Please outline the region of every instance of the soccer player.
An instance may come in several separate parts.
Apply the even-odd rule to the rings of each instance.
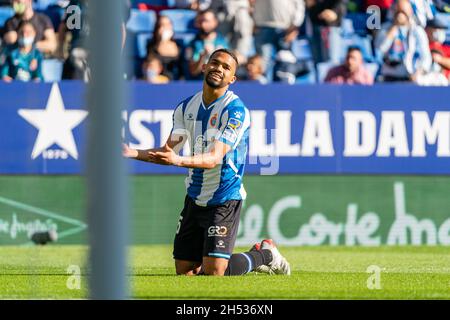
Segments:
[[[123,145],[123,153],[125,157],[163,165],[171,165],[189,168],[189,175],[186,180],[187,194],[179,221],[175,238],[173,255],[175,260],[176,273],[180,275],[240,275],[253,271],[263,272],[271,274],[290,274],[290,265],[277,249],[272,240],[268,239],[254,245],[248,253],[232,254],[237,234],[241,207],[246,194],[242,184],[247,148],[250,123],[250,113],[238,96],[227,88],[237,80],[235,74],[238,63],[236,56],[230,51],[225,49],[218,49],[212,53],[208,61],[202,68],[204,75],[203,90],[180,103],[174,111],[172,132],[165,145],[159,148],[146,150],[135,150]],[[192,156],[180,156],[179,152],[188,139]]]

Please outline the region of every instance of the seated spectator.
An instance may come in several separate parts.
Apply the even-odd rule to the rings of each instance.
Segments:
[[[250,81],[257,82],[261,84],[267,84],[268,82],[264,75],[264,65],[263,58],[259,55],[254,55],[248,59],[246,66],[246,75],[241,79],[245,81]]]
[[[382,29],[378,35],[376,41],[376,47],[382,56],[383,63],[381,69],[381,75],[385,81],[411,81],[419,74],[429,72],[432,61],[429,47],[429,43],[424,29],[412,21],[413,12],[411,6],[404,5],[402,10],[397,11],[394,16],[394,20],[391,25]]]
[[[229,48],[228,42],[226,40],[221,34],[216,31],[218,24],[217,18],[212,10],[199,11],[196,20],[196,26],[199,31],[186,50],[186,59],[189,65],[189,71],[192,78],[197,80],[201,79],[202,67],[208,60],[211,54],[216,50],[222,48]]]
[[[348,47],[346,58],[344,64],[335,67],[330,69],[324,81],[325,82],[337,84],[351,84],[372,85],[374,81],[373,76],[365,67],[361,50],[357,47]]]
[[[305,5],[304,0],[258,0],[254,2],[254,10],[253,15],[255,22],[255,46],[256,52],[262,56],[264,60],[266,72],[266,76],[270,82],[273,80],[273,59],[279,50],[283,50],[290,49],[292,42],[296,39],[299,34],[299,27],[303,24],[305,13]]]
[[[148,43],[147,50],[147,56],[152,55],[158,56],[163,65],[164,75],[171,79],[179,79],[180,75],[180,55],[181,51],[173,37],[174,35],[173,26],[171,20],[165,16],[159,16],[156,22],[152,40]]]
[[[9,82],[13,80],[26,81],[26,82],[31,80],[38,81],[44,80],[43,79],[41,71],[42,55],[35,47],[36,31],[33,24],[29,21],[23,21],[19,27],[18,32],[18,47],[9,51],[6,57],[6,62],[2,65],[0,73],[3,80]]]
[[[157,84],[164,84],[169,82],[170,80],[167,76],[163,75],[163,65],[161,61],[157,56],[151,55],[149,56],[148,56],[144,62],[142,67],[143,71],[143,79],[148,82],[150,83]]]
[[[430,72],[418,76],[416,80],[418,84],[425,85],[448,85],[450,78],[450,46],[444,44],[446,37],[446,25],[437,18],[427,21],[426,31],[429,41],[430,49],[432,56],[432,64]]]
[[[32,5],[32,0],[13,0],[12,5],[16,14],[7,20],[4,27],[4,42],[8,45],[13,45],[17,43],[19,25],[24,21],[28,21],[32,23],[36,32],[36,48],[46,54],[51,54],[57,49],[57,42],[53,26],[51,20],[44,14],[34,12]]]

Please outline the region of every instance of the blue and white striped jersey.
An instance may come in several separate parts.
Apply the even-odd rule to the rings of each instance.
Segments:
[[[242,182],[247,151],[250,122],[250,113],[238,96],[231,91],[227,91],[224,95],[209,105],[205,106],[200,92],[180,103],[174,112],[172,134],[185,135],[189,144],[191,154],[195,155],[204,153],[209,151],[213,141],[218,140],[231,146],[232,150],[227,153],[221,164],[212,169],[189,169],[189,174],[185,182],[188,195],[193,199],[197,205],[204,206],[217,205],[229,200],[238,200],[245,199],[246,195]]]

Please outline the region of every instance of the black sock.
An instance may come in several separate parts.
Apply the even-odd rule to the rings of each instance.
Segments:
[[[228,266],[225,272],[225,275],[228,276],[242,275],[250,272],[254,270],[258,267],[264,265],[268,265],[272,260],[272,254],[270,250],[264,249],[262,250],[255,250],[243,253],[235,254],[232,255],[229,261]]]

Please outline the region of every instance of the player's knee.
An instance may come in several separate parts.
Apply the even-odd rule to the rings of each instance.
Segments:
[[[207,263],[205,264],[204,262],[203,267],[203,271],[205,275],[214,276],[224,276],[226,271],[227,265],[221,264]]]
[[[185,275],[189,276],[196,275],[199,273],[201,268],[199,263],[189,263],[177,261],[175,262],[175,266],[176,274],[179,275]]]
[[[204,274],[210,276],[224,276],[225,272],[225,269],[216,267],[208,267],[210,268],[205,267],[204,270]]]

